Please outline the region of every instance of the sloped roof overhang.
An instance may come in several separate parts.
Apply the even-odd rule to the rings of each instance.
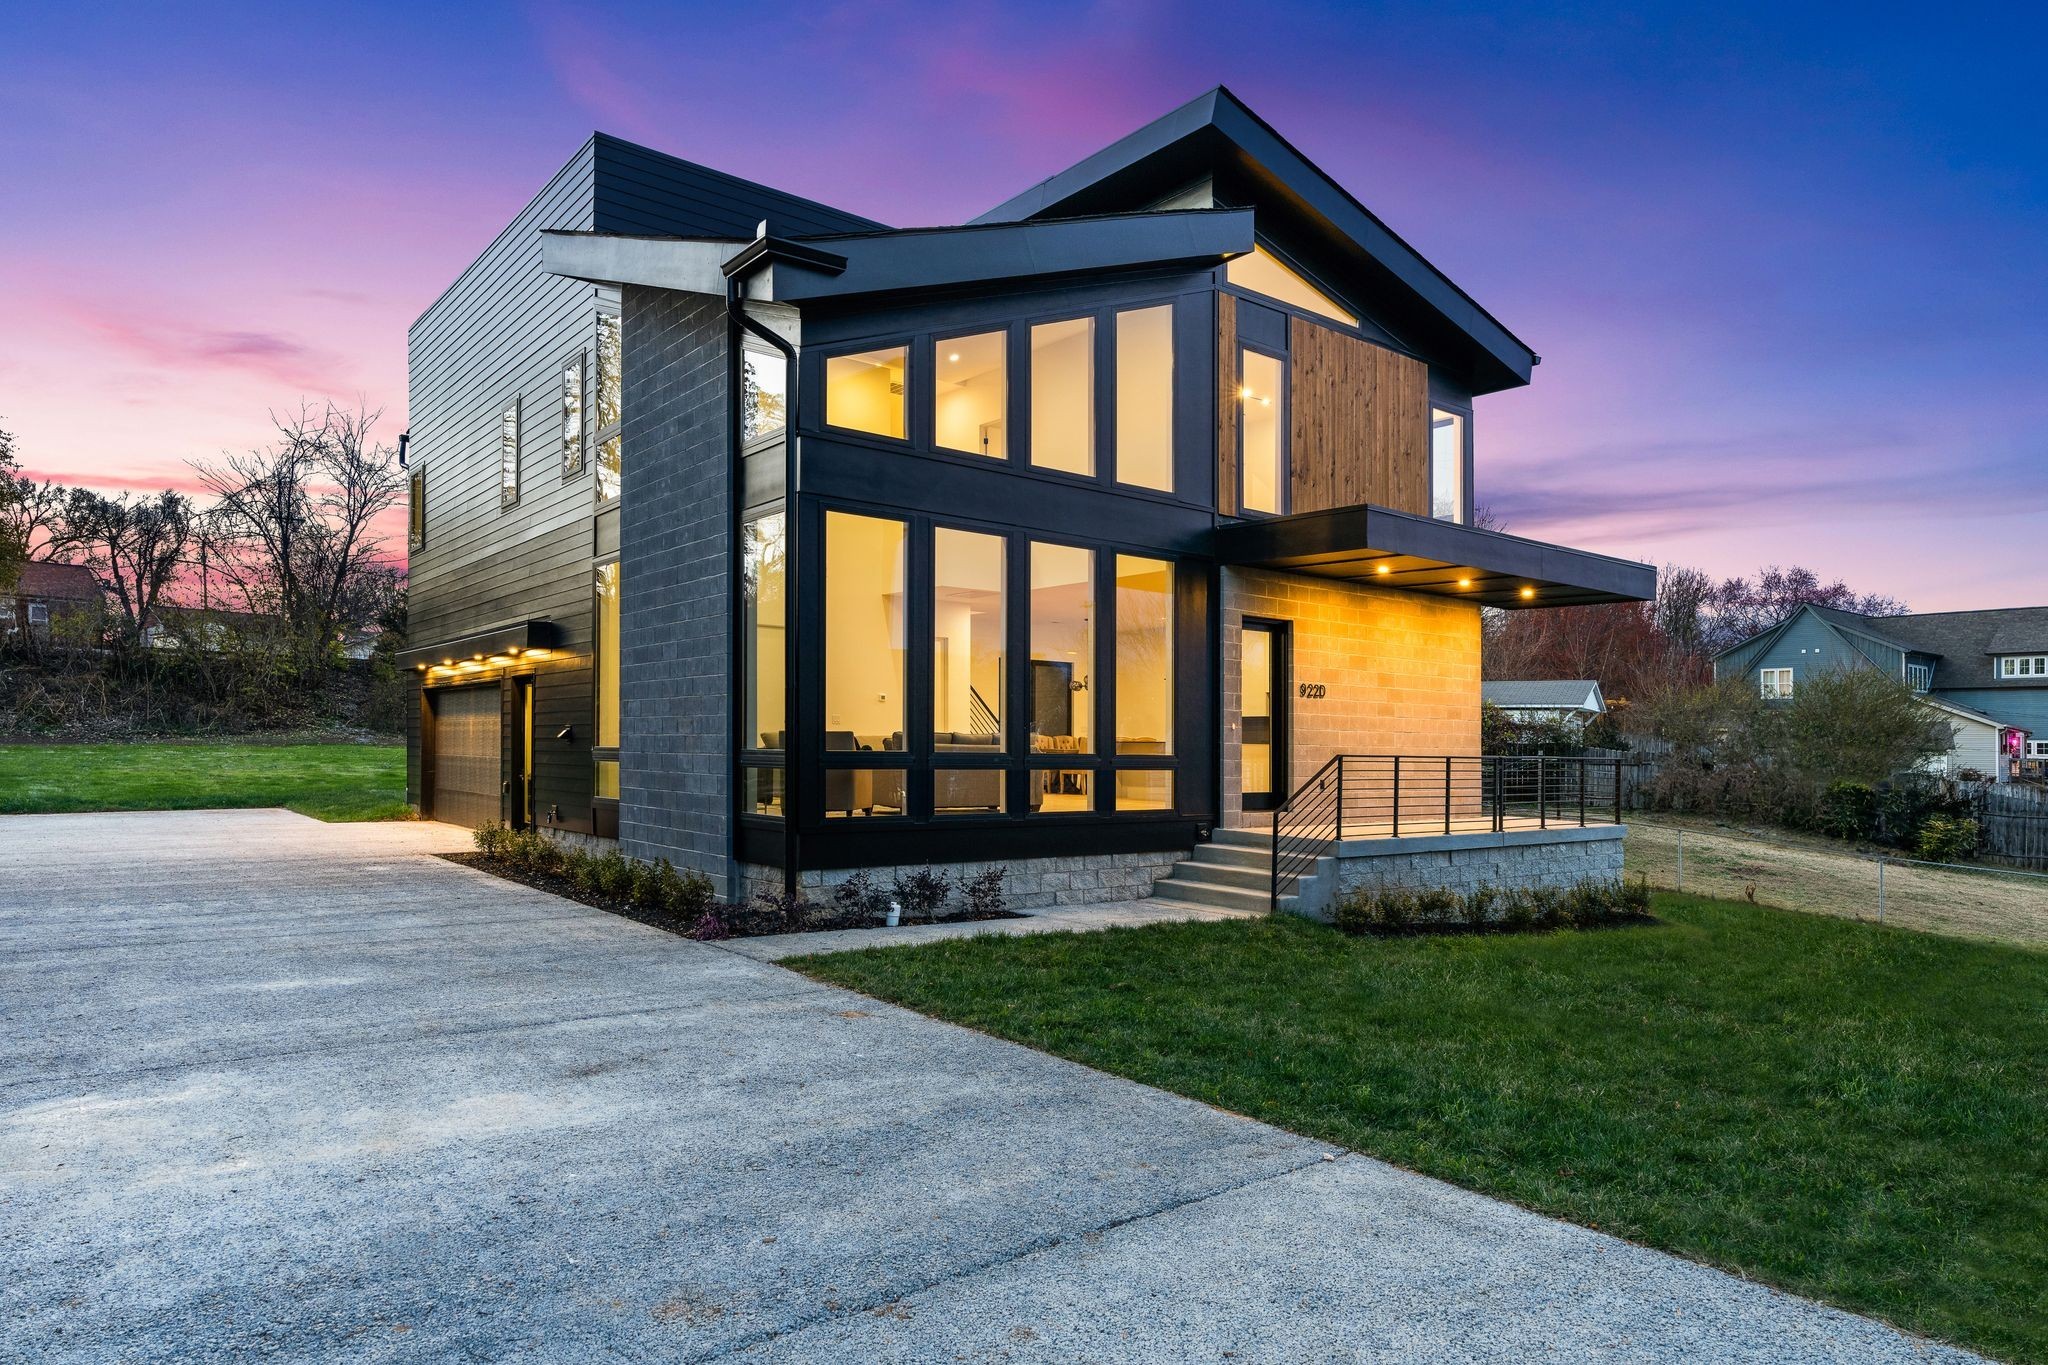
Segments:
[[[1174,210],[1052,222],[887,231],[784,239],[761,237],[749,240],[630,237],[579,231],[543,232],[543,263],[551,274],[602,283],[643,285],[703,294],[723,294],[727,275],[745,273],[748,299],[797,303],[990,284],[1030,278],[1171,266],[1209,267],[1252,250],[1253,216],[1250,210]]]
[[[1650,600],[1655,595],[1656,571],[1652,566],[1369,505],[1242,521],[1220,526],[1210,533],[1210,552],[1221,563],[1238,567],[1270,569],[1420,592],[1505,609],[1526,609]]]

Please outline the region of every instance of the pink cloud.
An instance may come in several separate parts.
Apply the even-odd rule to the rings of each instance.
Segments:
[[[58,309],[98,338],[132,357],[160,367],[183,370],[230,371],[315,390],[333,386],[335,374],[344,368],[342,360],[280,331],[253,328],[208,326],[194,321],[145,314],[133,308],[90,303],[65,302]]]

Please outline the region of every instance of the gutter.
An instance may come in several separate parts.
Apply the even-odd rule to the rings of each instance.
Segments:
[[[798,434],[803,409],[797,350],[789,341],[747,314],[743,298],[744,281],[753,271],[778,259],[832,273],[845,269],[845,259],[770,236],[766,220],[759,223],[755,240],[725,263],[728,332],[728,491],[733,562],[736,571],[744,535],[743,333],[752,333],[782,353],[787,369],[784,489],[784,759],[783,774],[784,890],[791,898],[797,895],[800,871],[802,788],[799,737],[802,731],[798,680],[801,673],[798,554]],[[738,826],[740,755],[744,750],[743,708],[735,694],[730,720],[733,836],[728,857],[728,884],[736,895],[739,887]],[[737,667],[749,642],[741,638],[743,579],[738,571],[732,573],[730,613],[731,657]]]

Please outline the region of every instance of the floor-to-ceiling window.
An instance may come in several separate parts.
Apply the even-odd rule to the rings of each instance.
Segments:
[[[785,516],[780,511],[747,522],[742,543],[742,751],[740,811],[763,816],[782,816],[787,741],[785,672],[787,613]]]
[[[1175,675],[1173,625],[1175,583],[1173,564],[1163,560],[1120,554],[1116,556],[1115,647],[1116,810],[1164,810],[1173,807],[1173,773],[1168,769],[1142,769],[1126,763],[1127,758],[1169,759],[1173,753]]]
[[[594,674],[593,679],[594,701],[595,797],[617,800],[621,791],[618,752],[620,745],[620,564],[615,561],[597,566],[594,571],[595,623]]]
[[[825,812],[828,817],[899,815],[908,810],[903,761],[871,768],[833,757],[844,754],[907,755],[906,710],[908,527],[902,520],[831,511],[824,517],[824,700]]]
[[[1004,809],[1004,772],[992,765],[1005,756],[1007,732],[1004,716],[1007,681],[1006,541],[1002,536],[941,527],[934,530],[931,671],[934,813],[999,812]]]
[[[1092,753],[1096,635],[1095,551],[1084,547],[1034,541],[1029,545],[1029,626],[1032,781],[1040,814],[1090,810],[1094,792],[1092,763],[1080,759]],[[1062,756],[1075,761],[1070,767],[1057,767]]]

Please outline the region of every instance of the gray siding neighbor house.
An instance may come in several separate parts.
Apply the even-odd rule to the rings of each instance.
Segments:
[[[1401,856],[1427,852],[1412,804],[1458,849],[1507,847],[1533,877],[1555,844],[1557,869],[1587,870],[1617,832],[1521,830],[1479,752],[1479,611],[1645,599],[1655,588],[1648,567],[1472,527],[1475,399],[1529,382],[1535,353],[1232,96],[1218,88],[965,225],[897,229],[604,136],[594,136],[411,329],[412,648],[411,798],[434,819],[529,826],[702,870],[732,896],[756,886],[818,886],[854,867],[1004,864],[1027,902],[1143,895],[1170,869],[1179,894],[1227,904],[1280,901],[1272,813],[1350,764],[1406,759],[1383,798]],[[1347,816],[1313,850],[1334,859],[1353,842]],[[1606,807],[1578,791],[1577,818]]]
[[[1582,724],[1607,710],[1604,698],[1597,680],[1502,680],[1485,682],[1482,686],[1482,700],[1517,720],[1563,719]]]
[[[2040,776],[2048,767],[2048,606],[1873,617],[1808,605],[1776,625],[1723,651],[1714,661],[1716,679],[1750,678],[1767,698],[1791,698],[1802,680],[1836,668],[1871,668],[1904,682],[1927,701],[1956,732],[1952,750],[1938,765],[1949,771],[1975,770],[2002,782],[2019,772]]]

